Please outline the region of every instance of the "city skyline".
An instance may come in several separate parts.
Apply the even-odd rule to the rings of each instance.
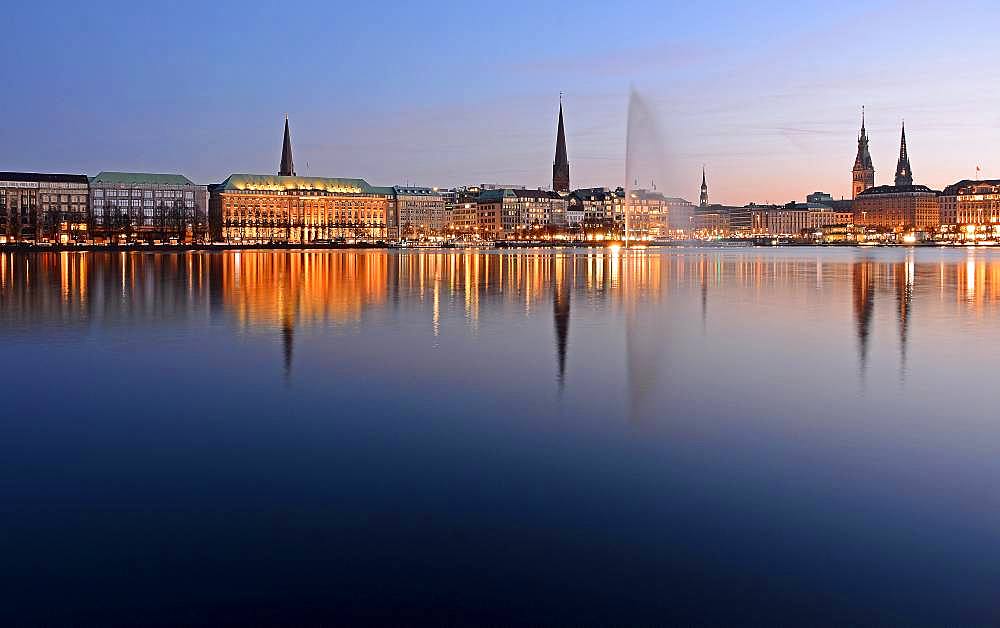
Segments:
[[[234,14],[234,4],[201,7],[182,37],[176,24],[161,24],[153,35],[133,33],[151,17],[140,7],[110,7],[99,13],[68,5],[13,8],[13,18],[25,26],[0,45],[9,56],[41,34],[58,37],[62,45],[25,59],[23,96],[8,102],[4,140],[0,169],[58,172],[140,171],[180,172],[201,183],[221,182],[230,172],[270,172],[273,168],[274,128],[288,112],[296,135],[297,172],[304,176],[358,176],[384,185],[411,183],[448,187],[500,179],[545,188],[555,139],[554,111],[560,90],[565,93],[566,131],[575,187],[623,185],[624,133],[628,89],[633,83],[653,108],[665,128],[666,179],[657,188],[690,199],[697,198],[698,170],[707,163],[715,203],[783,202],[822,188],[837,198],[851,196],[849,173],[861,104],[867,105],[867,126],[879,185],[890,183],[899,125],[904,117],[910,126],[909,149],[921,182],[936,190],[970,176],[982,164],[982,179],[999,175],[990,147],[999,139],[996,90],[973,83],[980,70],[968,59],[989,58],[996,44],[970,39],[957,51],[935,21],[936,8],[922,3],[878,2],[830,9],[810,3],[789,15],[768,4],[743,7],[719,1],[702,7],[662,7],[635,2],[624,10],[645,18],[598,52],[570,37],[545,37],[534,33],[501,40],[497,55],[477,48],[469,26],[484,18],[480,10],[432,5],[419,10],[395,7],[383,28],[392,46],[371,46],[377,31],[358,7],[309,7],[317,23],[328,23],[339,37],[301,37],[283,34],[298,18],[240,5],[239,21],[245,40],[223,27]],[[527,20],[572,31],[597,22],[622,29],[623,21],[589,6],[569,13],[564,7],[543,5],[523,10]],[[106,41],[88,36],[86,25],[110,19],[118,32]],[[994,8],[972,2],[953,6],[986,17]],[[272,89],[276,80],[292,85],[309,78],[309,89]],[[257,49],[254,37],[266,37],[274,44]],[[900,72],[899,49],[908,51]]]

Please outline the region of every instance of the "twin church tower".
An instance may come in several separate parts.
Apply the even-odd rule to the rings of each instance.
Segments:
[[[869,150],[869,141],[865,126],[864,109],[862,109],[862,122],[860,134],[858,140],[858,151],[853,169],[852,198],[856,198],[863,191],[875,186],[875,171]],[[899,156],[895,176],[895,186],[913,186],[913,179],[908,156],[904,124],[902,128]]]

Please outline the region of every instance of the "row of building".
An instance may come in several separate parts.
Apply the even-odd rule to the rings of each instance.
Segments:
[[[95,238],[194,238],[199,232],[206,233],[208,197],[207,187],[196,185],[183,176],[110,172],[103,172],[94,177],[83,175],[36,173],[0,172],[0,241],[89,241]]]
[[[413,186],[376,187],[359,178],[298,177],[294,165],[289,124],[286,117],[278,174],[232,174],[219,184],[197,185],[182,175],[106,172],[94,175],[0,172],[0,241],[54,242],[213,241],[232,243],[305,243],[331,241],[378,241],[448,235],[465,235],[486,239],[549,237],[589,233],[610,237],[624,229],[626,198],[633,214],[630,232],[638,237],[665,237],[674,229],[687,227],[675,218],[691,216],[693,205],[682,199],[666,197],[654,191],[594,188],[571,191],[562,106],[560,102],[552,190],[530,189],[523,186],[488,184],[451,189]]]
[[[606,239],[623,237],[626,230],[634,239],[749,236],[797,236],[833,229],[899,233],[920,231],[934,234],[992,232],[1000,222],[1000,181],[963,180],[940,191],[914,184],[903,127],[894,185],[877,186],[863,114],[852,178],[852,199],[837,200],[818,191],[804,201],[778,205],[729,206],[709,203],[707,177],[703,168],[699,205],[649,189],[571,188],[563,109],[560,101],[551,189],[529,189],[523,186],[488,184],[450,189],[413,186],[376,187],[359,178],[300,177],[295,172],[288,118],[285,122],[279,170],[275,175],[233,174],[217,185],[197,185],[182,175],[106,172],[90,177],[84,175],[0,172],[0,241],[72,242],[207,241],[247,244],[376,241],[443,236],[500,239],[576,238]]]
[[[875,173],[863,113],[856,158],[852,172],[852,199],[834,200],[830,195],[818,192],[808,196],[805,203],[794,202],[783,205],[748,205],[743,208],[708,204],[707,185],[703,174],[701,202],[691,220],[691,233],[705,237],[750,235],[797,236],[833,229],[845,236],[867,233],[883,234],[892,237],[904,234],[921,233],[928,237],[943,239],[988,237],[1000,235],[1000,180],[962,180],[939,191],[913,182],[904,126],[901,131],[899,155],[892,185],[875,186]]]

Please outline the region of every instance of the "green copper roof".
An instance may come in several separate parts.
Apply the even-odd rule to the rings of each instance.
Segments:
[[[170,174],[134,173],[116,172],[101,172],[90,180],[92,184],[96,183],[134,185],[174,185],[178,186],[193,185],[195,184],[183,175]]]
[[[346,194],[381,194],[392,195],[394,190],[390,187],[380,187],[372,186],[362,179],[266,175],[242,174],[232,174],[215,189],[221,191],[260,190],[265,191],[308,190]]]

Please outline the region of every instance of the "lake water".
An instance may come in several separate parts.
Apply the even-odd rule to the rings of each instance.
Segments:
[[[1000,250],[748,248],[630,251],[379,251],[0,254],[0,624],[417,623],[618,623],[996,624],[1000,619],[1000,433],[997,390],[1000,355]]]

